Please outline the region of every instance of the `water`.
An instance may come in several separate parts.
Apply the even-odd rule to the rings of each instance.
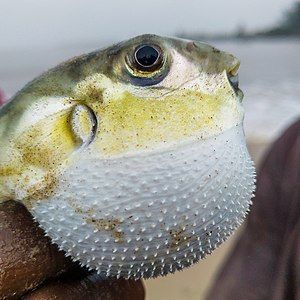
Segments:
[[[271,141],[285,128],[296,119],[300,117],[300,40],[285,39],[279,40],[272,40],[235,41],[217,41],[211,43],[219,48],[230,52],[236,55],[241,60],[240,79],[241,87],[245,94],[245,106],[246,110],[245,125],[245,129],[248,140],[253,141]],[[67,47],[62,47],[58,49],[36,49],[24,50],[0,51],[0,87],[9,95],[13,94],[29,81],[42,72],[69,58],[102,47],[96,43],[92,43],[88,45],[75,45]]]

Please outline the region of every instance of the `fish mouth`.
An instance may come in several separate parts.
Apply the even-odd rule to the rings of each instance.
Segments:
[[[227,78],[231,86],[238,98],[240,98],[239,99],[241,103],[244,96],[244,95],[242,91],[239,87],[239,74],[237,73],[237,69],[235,69],[232,71],[227,72]]]
[[[240,61],[237,59],[235,59],[232,64],[227,70],[226,68],[226,73],[228,81],[241,103],[243,98],[244,95],[242,91],[239,87],[239,73],[238,73],[240,65]]]

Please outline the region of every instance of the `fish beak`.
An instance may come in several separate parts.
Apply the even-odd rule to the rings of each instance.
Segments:
[[[239,73],[238,72],[240,65],[240,61],[236,58],[234,57],[233,61],[232,61],[227,70],[227,73],[233,75],[231,76],[235,76]]]
[[[236,58],[234,56],[230,55],[232,59],[228,65],[228,67],[226,71],[228,80],[231,86],[235,92],[240,101],[242,101],[244,95],[242,91],[239,88],[239,77],[238,72],[240,65],[240,61]]]

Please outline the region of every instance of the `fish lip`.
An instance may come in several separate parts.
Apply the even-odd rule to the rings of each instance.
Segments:
[[[234,90],[235,94],[238,98],[240,102],[242,102],[244,95],[243,91],[239,88],[239,76],[238,71],[237,73],[238,68],[234,70],[234,72],[233,74],[230,70],[228,73],[228,71],[226,72],[227,78],[228,81],[233,90]]]

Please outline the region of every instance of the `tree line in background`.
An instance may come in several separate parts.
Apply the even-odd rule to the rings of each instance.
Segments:
[[[286,12],[284,16],[283,21],[279,23],[279,25],[272,28],[268,30],[262,31],[257,33],[257,35],[270,36],[300,36],[300,1],[296,2],[292,8]]]
[[[195,34],[187,33],[182,33],[178,34],[179,37],[193,39],[198,40],[203,39],[201,40],[218,39],[234,39],[236,38],[247,39],[263,37],[285,37],[289,36],[292,37],[300,37],[300,1],[297,1],[284,15],[282,21],[279,22],[279,24],[268,29],[261,30],[256,32],[249,32],[242,26],[239,27],[235,33],[231,34],[223,34],[207,35],[199,33],[193,33]]]

